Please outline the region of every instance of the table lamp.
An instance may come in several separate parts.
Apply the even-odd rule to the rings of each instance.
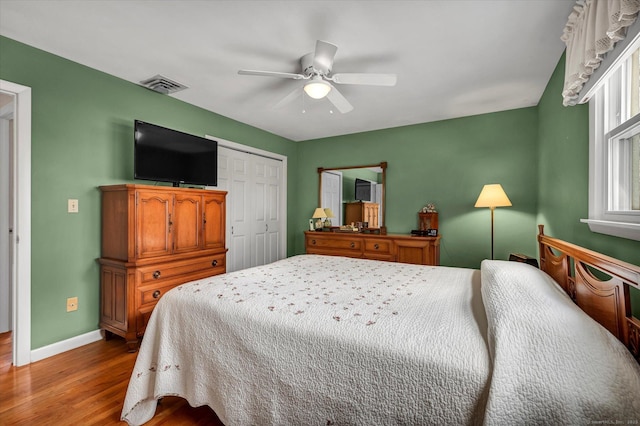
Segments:
[[[324,222],[324,227],[326,228],[330,228],[332,225],[331,219],[329,219],[334,217],[334,215],[331,209],[332,208],[325,208],[324,211],[326,215],[326,218]]]
[[[327,218],[327,214],[325,213],[324,209],[320,208],[316,208],[313,214],[312,219],[315,219],[314,225],[316,230],[321,230],[323,226],[323,222],[322,219]]]

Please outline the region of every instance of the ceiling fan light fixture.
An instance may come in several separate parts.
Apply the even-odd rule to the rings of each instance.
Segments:
[[[320,79],[314,79],[303,87],[308,96],[314,99],[321,99],[325,97],[331,90],[331,86],[326,82]]]

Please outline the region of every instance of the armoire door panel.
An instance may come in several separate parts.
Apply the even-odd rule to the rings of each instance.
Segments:
[[[136,206],[136,226],[138,230],[136,233],[137,258],[142,258],[166,255],[171,254],[171,241],[172,235],[169,228],[171,209],[173,197],[170,195],[160,194],[153,192],[149,192],[139,191]]]
[[[174,236],[174,247],[173,252],[178,253],[195,250],[201,247],[201,242],[202,238],[201,233],[202,215],[201,211],[202,197],[198,195],[197,196],[176,194],[174,205],[174,212],[170,226]]]
[[[205,195],[203,198],[203,204],[204,228],[203,232],[204,236],[204,248],[225,248],[225,225],[226,217],[225,200],[224,196],[216,195]]]

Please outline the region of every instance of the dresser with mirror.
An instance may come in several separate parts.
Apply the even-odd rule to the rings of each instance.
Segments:
[[[386,216],[386,178],[387,162],[375,164],[332,168],[319,168],[318,206],[332,211],[331,228],[325,228],[325,232],[309,231],[305,232],[305,247],[308,254],[334,255],[427,265],[439,265],[440,257],[440,236],[427,237],[404,234],[388,234],[385,224]],[[345,226],[364,221],[366,225],[364,232],[348,231]],[[358,194],[358,183],[366,189]],[[366,182],[370,183],[368,190]]]

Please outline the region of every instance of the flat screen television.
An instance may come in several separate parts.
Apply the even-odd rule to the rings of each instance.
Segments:
[[[371,201],[372,191],[372,182],[358,178],[355,178],[355,199],[358,201],[363,201],[367,202]]]
[[[169,182],[178,187],[182,183],[200,185],[217,186],[217,153],[218,145],[216,141],[184,133],[141,121],[135,119],[134,132],[134,179]]]

